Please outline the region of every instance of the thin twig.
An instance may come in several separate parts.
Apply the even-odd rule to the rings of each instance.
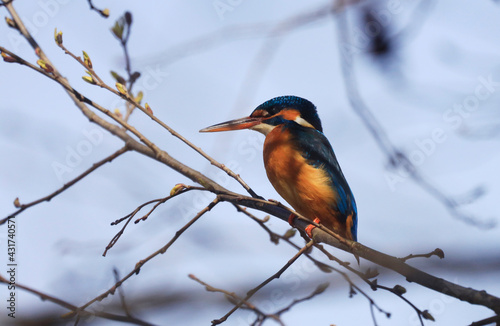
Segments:
[[[429,253],[425,254],[411,254],[405,257],[399,259],[403,261],[406,261],[410,259],[417,258],[429,258],[435,255],[436,257],[437,255],[440,259],[444,259],[444,253],[442,249],[438,248],[435,249],[435,250]]]
[[[116,158],[129,150],[129,149],[126,145],[120,149],[102,160],[95,163],[88,169],[84,172],[74,179],[66,183],[60,188],[54,192],[46,196],[32,202],[25,204],[18,204],[18,210],[0,221],[0,225],[5,223],[7,220],[16,216],[25,210],[36,205],[45,201],[49,201],[75,184],[84,178],[98,168],[106,163],[111,162]]]
[[[145,215],[135,221],[135,225],[142,220],[146,220],[149,215],[160,205],[164,203],[174,197],[191,190],[197,190],[206,191],[206,189],[204,188],[183,185],[184,188],[166,197],[149,201],[138,206],[134,211],[123,217],[111,223],[111,225],[116,225],[120,223],[125,220],[127,221],[120,230],[110,241],[106,247],[102,255],[106,256],[107,252],[114,246],[123,234],[126,228],[129,224],[133,218],[141,209],[150,204],[156,203],[152,209]]]
[[[31,288],[22,284],[21,284],[16,281],[15,288],[20,288],[37,296],[44,301],[49,301],[54,303],[71,311],[71,313],[66,314],[65,317],[71,317],[76,316],[80,317],[95,316],[105,319],[122,322],[132,323],[137,325],[152,326],[153,324],[140,320],[130,316],[123,316],[105,312],[99,311],[94,311],[90,312],[85,310],[85,308],[80,308],[65,301],[55,297]],[[0,274],[0,282],[9,285],[9,281]]]
[[[315,242],[312,240],[302,248],[277,272],[256,287],[247,292],[247,294],[244,299],[237,304],[227,313],[222,317],[218,319],[212,321],[212,325],[217,325],[222,323],[227,320],[227,318],[239,308],[241,307],[243,303],[249,299],[258,291],[273,280],[279,278],[282,274],[285,271],[304,253],[308,251],[312,246]]]
[[[81,309],[85,309],[89,306],[98,301],[102,300],[108,296],[114,294],[117,288],[121,286],[124,282],[134,275],[139,273],[141,268],[148,262],[157,256],[166,252],[187,229],[191,226],[202,216],[213,208],[213,207],[219,203],[219,199],[217,196],[210,204],[200,211],[187,223],[183,227],[177,231],[173,237],[169,241],[169,242],[162,247],[145,258],[136,263],[135,267],[126,275],[117,282],[109,289],[86,303],[79,308]]]
[[[128,93],[122,93],[113,88],[102,81],[93,68],[86,64],[84,60],[74,54],[65,47],[62,43],[57,44],[69,55],[86,68],[91,75],[95,77],[94,81],[96,85],[105,89],[122,98],[139,109],[154,121],[169,132],[170,134],[179,139],[206,159],[213,165],[222,170],[241,184],[244,189],[253,197],[258,198],[262,198],[255,193],[243,180],[240,175],[235,173],[224,165],[215,160],[201,149],[195,145],[162,121],[155,116],[148,110],[140,104]],[[120,119],[119,123],[128,130],[131,130],[126,126],[128,125],[124,120]],[[97,108],[101,111],[103,110]]]
[[[91,10],[93,10],[99,13],[102,17],[107,18],[109,17],[109,12],[106,11],[106,9],[102,10],[98,8],[93,5],[92,0],[87,0]]]
[[[254,305],[246,300],[241,298],[233,292],[226,291],[226,290],[214,287],[202,281],[193,274],[187,275],[193,280],[204,286],[207,291],[212,292],[217,292],[225,294],[226,298],[231,302],[235,304],[242,302],[242,307],[240,308],[245,308],[254,311],[257,315],[262,317],[263,319],[270,318],[274,320],[280,324],[280,325],[284,326],[279,317],[275,315],[265,313],[258,308]]]

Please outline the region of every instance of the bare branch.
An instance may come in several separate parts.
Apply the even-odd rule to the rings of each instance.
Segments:
[[[242,308],[248,309],[254,311],[258,315],[258,319],[265,319],[270,318],[274,320],[284,326],[284,325],[281,321],[278,316],[266,314],[254,305],[246,300],[241,298],[233,292],[231,292],[218,288],[216,288],[202,281],[192,274],[189,274],[188,277],[204,286],[207,291],[212,292],[217,292],[225,294],[226,298],[232,303],[237,304],[242,301]]]
[[[36,205],[45,201],[49,201],[75,184],[87,176],[95,170],[106,163],[111,162],[116,158],[129,150],[127,146],[125,146],[116,152],[107,157],[102,160],[95,163],[88,169],[84,172],[74,179],[64,184],[63,187],[48,195],[32,202],[25,204],[17,204],[18,210],[0,221],[0,225],[5,223],[7,220],[16,216],[25,210]]]
[[[71,311],[63,317],[74,317],[72,316],[83,317],[90,316],[94,315],[101,318],[116,321],[130,323],[138,325],[150,326],[154,324],[149,323],[135,318],[130,316],[123,316],[109,313],[105,312],[96,311],[90,312],[85,310],[85,308],[79,308],[65,301],[44,293],[31,288],[24,285],[16,282],[16,287],[22,289],[35,295],[39,297],[43,301],[49,301],[54,303]],[[0,274],[0,282],[9,285],[9,281]]]
[[[164,203],[174,197],[191,190],[200,190],[205,191],[205,188],[196,187],[183,185],[184,188],[166,197],[149,201],[137,207],[134,211],[127,215],[111,223],[111,225],[117,225],[123,221],[127,219],[127,221],[122,228],[111,240],[106,247],[102,255],[106,256],[107,252],[114,246],[123,234],[126,228],[135,215],[143,208],[149,204],[156,203],[150,211],[145,215],[134,222],[136,224],[142,220],[146,220],[151,213],[160,205]]]
[[[496,315],[476,322],[471,323],[469,326],[480,326],[491,325],[495,322],[497,326],[500,322],[500,315]]]
[[[489,308],[500,314],[500,298],[483,291],[467,288],[434,276],[413,267],[402,261],[398,258],[385,254],[370,248],[360,243],[344,239],[340,242],[337,236],[332,236],[331,233],[324,230],[321,225],[311,230],[315,243],[325,243],[332,246],[351,253],[394,271],[406,277],[407,281],[416,283],[433,290],[459,299],[470,303],[484,306]],[[219,197],[221,201],[226,201],[263,211],[273,215],[287,222],[291,210],[280,207],[278,204],[249,197],[241,196],[234,197],[230,195],[220,194]],[[295,226],[299,229],[304,230],[312,222],[305,219],[296,219]]]
[[[228,313],[219,319],[212,321],[212,325],[217,325],[222,323],[227,320],[227,318],[239,308],[258,291],[273,280],[279,278],[285,270],[286,270],[304,253],[308,251],[312,246],[315,241],[312,240],[308,243],[291,258],[281,269],[263,282],[256,287],[249,291],[247,293],[246,297],[232,308]]]
[[[139,261],[131,271],[121,279],[114,284],[111,288],[88,302],[79,308],[81,309],[85,309],[96,301],[100,301],[110,295],[113,295],[118,287],[119,287],[127,280],[135,274],[139,273],[141,268],[148,262],[157,256],[166,252],[184,232],[198,220],[202,216],[209,211],[216,205],[221,201],[216,197],[208,206],[203,209],[194,217],[180,229],[174,235],[167,244],[162,247],[145,258]]]
[[[98,8],[93,5],[92,0],[87,0],[91,10],[93,10],[99,13],[102,17],[107,18],[109,17],[109,11],[108,9],[104,9],[102,10]]]
[[[411,254],[403,258],[399,258],[401,259],[399,260],[406,261],[413,258],[429,258],[433,256],[433,255],[437,256],[441,259],[444,259],[444,252],[440,248],[436,248],[435,250],[429,253],[425,254]]]

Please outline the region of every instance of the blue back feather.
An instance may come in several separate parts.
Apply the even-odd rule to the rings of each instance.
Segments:
[[[297,148],[301,151],[304,158],[314,167],[323,169],[328,173],[330,180],[338,195],[338,201],[332,204],[332,208],[340,212],[343,218],[342,222],[346,222],[347,217],[352,214],[353,224],[351,231],[355,242],[357,238],[357,209],[354,197],[337,161],[332,146],[322,132],[311,128],[304,127],[292,121],[287,120],[283,127],[289,129],[291,133],[295,138],[293,143],[297,144]]]

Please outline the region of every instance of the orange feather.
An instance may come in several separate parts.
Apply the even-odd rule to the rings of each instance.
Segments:
[[[338,199],[338,195],[330,183],[328,174],[323,169],[310,165],[297,149],[293,148],[290,131],[277,126],[267,135],[264,144],[264,162],[268,178],[275,189],[297,212],[311,220],[318,218],[325,227],[348,239],[353,239],[351,232],[352,221],[352,217],[347,219],[347,225],[340,222],[336,217],[340,213],[333,208]]]

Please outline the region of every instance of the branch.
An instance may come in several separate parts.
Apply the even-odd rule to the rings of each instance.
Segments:
[[[85,67],[92,78],[92,83],[111,92],[125,100],[132,105],[140,110],[150,118],[166,130],[172,135],[180,140],[198,153],[212,164],[225,172],[241,184],[246,191],[253,197],[259,197],[242,179],[240,176],[232,171],[223,164],[218,162],[202,150],[162,121],[153,115],[152,111],[143,106],[139,103],[127,92],[118,91],[105,83],[102,80],[87,61],[82,59],[74,54],[65,47],[62,42],[57,42],[58,46],[83,66]],[[127,129],[133,132],[141,141],[145,142],[147,139],[143,136],[139,136],[138,132],[130,126],[123,120],[118,118],[114,115],[110,116]],[[103,109],[92,105],[102,112],[108,115]],[[146,144],[154,150],[160,151],[152,147],[146,142]]]
[[[83,305],[79,309],[85,309],[96,301],[100,301],[110,295],[113,295],[118,287],[119,287],[127,280],[135,274],[139,274],[141,268],[148,262],[157,256],[166,252],[186,230],[191,226],[202,216],[209,211],[216,205],[221,201],[216,197],[210,204],[203,209],[194,217],[180,229],[174,235],[167,244],[164,245],[164,246],[138,262],[132,270],[126,275],[118,281],[109,289]]]
[[[451,215],[460,220],[474,226],[484,229],[488,229],[493,228],[496,224],[495,220],[482,221],[461,212],[457,209],[458,202],[449,197],[432,184],[421,175],[417,168],[404,153],[391,142],[386,132],[373,113],[366,104],[359,93],[358,85],[353,67],[353,59],[350,53],[345,53],[345,47],[352,43],[349,32],[349,25],[345,13],[341,12],[334,18],[337,18],[337,30],[340,40],[339,44],[342,72],[348,98],[352,108],[362,121],[371,134],[380,148],[388,156],[391,167],[402,170],[412,178],[414,182],[436,198],[447,208]]]
[[[111,162],[116,158],[129,150],[127,146],[125,146],[116,152],[107,157],[102,160],[95,163],[88,169],[84,172],[74,179],[64,184],[63,187],[48,195],[32,202],[25,204],[21,204],[17,203],[16,208],[17,206],[18,210],[0,221],[0,225],[5,223],[7,220],[16,216],[25,210],[36,205],[45,201],[49,201],[72,186],[85,177],[101,166],[109,162]],[[16,197],[16,202],[18,201]]]
[[[436,248],[435,250],[429,253],[425,254],[411,254],[403,258],[401,258],[399,259],[405,262],[410,259],[417,258],[429,258],[433,256],[433,255],[437,256],[441,259],[444,259],[444,252],[440,248]]]
[[[454,297],[472,304],[484,306],[500,314],[500,298],[492,295],[483,290],[477,290],[459,285],[434,276],[413,267],[396,257],[391,256],[375,250],[360,243],[344,239],[342,241],[320,227],[315,227],[312,232],[315,243],[325,243],[332,246],[366,259],[374,263],[394,271],[400,274],[406,278],[408,282],[414,282],[435,291],[449,296]],[[218,196],[221,201],[225,201],[256,209],[278,217],[284,221],[288,221],[290,211],[279,206],[275,203],[244,196],[236,196],[221,194]],[[312,222],[302,219],[297,219],[294,226],[303,231]]]
[[[109,10],[107,8],[102,10],[98,8],[93,5],[92,0],[88,0],[88,3],[90,7],[90,9],[95,11],[99,13],[102,17],[107,18],[109,17]]]
[[[176,185],[173,189],[170,195],[166,197],[149,201],[140,205],[131,213],[111,223],[111,225],[117,225],[126,219],[127,221],[122,228],[111,240],[106,247],[102,255],[106,256],[107,252],[113,247],[123,234],[126,228],[135,215],[143,208],[149,204],[156,203],[150,211],[142,217],[138,219],[134,222],[136,224],[142,220],[146,220],[149,215],[160,205],[164,203],[174,197],[181,194],[191,190],[207,190],[204,188],[182,185],[183,189],[175,189],[180,185]]]
[[[233,304],[237,304],[241,301],[244,306],[241,307],[254,311],[258,316],[258,320],[262,318],[265,319],[270,318],[274,320],[280,324],[280,325],[284,326],[284,325],[278,316],[271,314],[267,314],[259,309],[254,305],[246,300],[239,297],[234,292],[230,292],[219,288],[216,288],[202,281],[192,274],[187,275],[193,280],[204,286],[207,291],[212,292],[217,292],[225,294],[226,298]]]
[[[244,299],[239,302],[225,315],[219,319],[212,321],[212,325],[217,325],[222,323],[226,321],[229,316],[233,313],[239,308],[258,291],[273,280],[279,278],[282,274],[285,271],[304,253],[308,251],[312,246],[315,241],[312,240],[308,243],[291,258],[281,269],[263,282],[256,287],[251,290],[247,292],[247,294]]]
[[[73,305],[63,300],[59,299],[55,297],[41,292],[16,282],[15,286],[33,294],[40,297],[42,301],[46,300],[54,303],[71,311],[72,312],[68,315],[82,317],[90,316],[94,315],[98,317],[110,320],[135,324],[138,325],[152,326],[153,324],[140,320],[130,316],[123,316],[109,313],[105,312],[96,311],[90,312]],[[1,275],[0,274],[0,283],[3,283],[9,286],[10,282]]]
[[[480,326],[491,325],[494,323],[496,323],[496,325],[499,325],[500,321],[500,316],[498,315],[497,315],[475,322],[472,323],[468,326]]]
[[[164,151],[157,152],[146,146],[141,144],[134,139],[124,130],[113,124],[99,117],[91,110],[87,106],[91,101],[72,88],[68,82],[58,71],[38,45],[26,28],[11,3],[6,5],[7,8],[22,35],[26,38],[37,54],[42,60],[53,68],[51,75],[40,69],[31,65],[31,68],[58,82],[66,91],[77,107],[90,121],[95,123],[124,141],[130,149],[154,159],[166,165],[195,182],[200,184],[208,190],[217,193],[229,191],[201,173],[176,160]],[[6,48],[0,47],[1,52]]]

